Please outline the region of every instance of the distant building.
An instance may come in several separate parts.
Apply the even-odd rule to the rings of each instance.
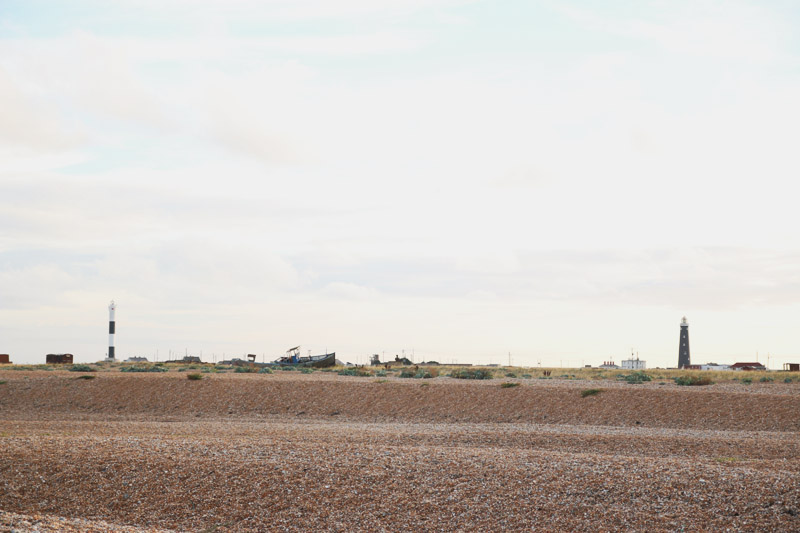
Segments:
[[[46,354],[46,364],[73,364],[73,354]]]
[[[600,364],[599,368],[604,369],[616,369],[621,368],[612,361],[606,361],[601,365]]]
[[[145,357],[137,357],[133,356],[135,357],[130,357],[124,361],[126,362],[130,362],[134,363],[141,362],[148,362],[148,359]]]
[[[621,368],[628,370],[646,370],[646,361],[640,360],[637,353],[635,358],[632,350],[631,358],[627,360],[623,360],[621,363]]]
[[[784,363],[783,367],[784,371],[796,372],[800,372],[800,363]]]
[[[742,370],[746,371],[761,370],[766,370],[766,367],[760,363],[756,362],[738,362],[731,366],[731,370]]]
[[[699,365],[700,370],[713,371],[726,371],[731,370],[731,366],[722,364],[710,363]]]
[[[678,368],[681,369],[691,365],[689,343],[688,322],[685,316],[682,319],[680,326],[679,349],[679,355]]]
[[[621,368],[628,370],[646,370],[646,361],[641,360],[637,357],[636,359],[631,358],[631,359],[621,361]]]
[[[10,364],[9,354],[0,354],[0,364]]]

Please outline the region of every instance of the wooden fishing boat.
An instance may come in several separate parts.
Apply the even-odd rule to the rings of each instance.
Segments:
[[[322,368],[331,367],[335,365],[335,352],[319,355],[300,356],[300,345],[287,350],[286,354],[272,362],[271,365]]]

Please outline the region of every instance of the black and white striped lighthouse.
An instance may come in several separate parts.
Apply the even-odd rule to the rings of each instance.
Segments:
[[[682,319],[680,326],[679,351],[679,357],[678,368],[682,369],[690,366],[690,357],[688,326],[689,326],[685,315]]]
[[[114,334],[115,336],[115,304],[113,300],[109,303],[109,337],[108,360],[115,360]]]

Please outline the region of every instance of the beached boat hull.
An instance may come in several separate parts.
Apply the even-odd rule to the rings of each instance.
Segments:
[[[281,366],[311,367],[314,368],[325,368],[335,366],[335,352],[327,354],[303,357],[299,357],[296,361],[292,361],[290,358],[284,357],[273,362],[272,365]]]

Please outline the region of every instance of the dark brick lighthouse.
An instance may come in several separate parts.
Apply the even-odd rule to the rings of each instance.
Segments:
[[[688,367],[690,364],[690,351],[689,344],[688,323],[685,315],[682,319],[680,326],[679,355],[678,368],[682,369]]]

